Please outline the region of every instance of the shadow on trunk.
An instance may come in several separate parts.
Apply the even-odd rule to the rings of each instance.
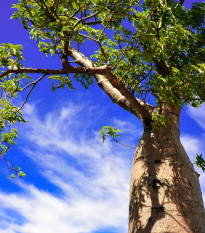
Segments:
[[[135,154],[131,178],[129,214],[129,233],[177,233],[181,232],[186,233],[201,233],[205,232],[205,220],[203,203],[198,178],[189,159],[180,142],[178,130],[171,129],[164,131],[152,133],[152,130],[146,130],[141,138]]]

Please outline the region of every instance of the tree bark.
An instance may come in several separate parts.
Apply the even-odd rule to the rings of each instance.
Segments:
[[[178,127],[174,123],[163,130],[153,130],[152,127],[145,129],[137,147],[134,158],[131,176],[129,214],[129,233],[201,233],[205,232],[205,216],[203,202],[198,177],[180,141],[180,135]]]

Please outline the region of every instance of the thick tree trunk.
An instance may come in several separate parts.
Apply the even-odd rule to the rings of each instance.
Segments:
[[[150,128],[145,130],[136,150],[132,168],[130,192],[129,217],[129,233],[205,233],[205,218],[203,202],[198,177],[180,141],[180,137],[178,127],[172,126],[162,130],[154,131]]]

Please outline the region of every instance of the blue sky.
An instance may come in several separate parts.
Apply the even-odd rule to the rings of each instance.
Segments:
[[[62,90],[52,93],[50,84],[47,80],[43,80],[35,88],[23,110],[25,117],[30,123],[18,125],[19,136],[17,141],[18,145],[12,148],[7,157],[12,165],[19,165],[28,176],[23,180],[9,180],[10,170],[4,162],[0,161],[1,172],[0,177],[0,233],[123,233],[127,233],[128,217],[128,206],[129,182],[134,149],[121,146],[108,139],[104,144],[100,141],[99,130],[106,125],[114,126],[124,131],[121,141],[131,145],[136,145],[142,133],[142,126],[136,118],[116,105],[95,85],[87,91],[75,83],[76,91]],[[60,65],[56,59],[45,58],[38,50],[36,43],[29,39],[29,35],[17,21],[9,19],[12,13],[11,4],[17,1],[0,0],[1,5],[0,24],[1,32],[0,43],[10,42],[16,44],[22,44],[24,48],[25,66],[56,68]],[[185,108],[181,118],[181,140],[192,161],[197,153],[205,153],[205,104],[199,109]],[[200,181],[205,201],[205,174],[196,168],[200,176]],[[16,105],[20,106],[25,97],[26,93],[22,93],[16,101]],[[90,47],[84,49],[85,54],[89,51]],[[186,1],[188,6],[193,1]]]

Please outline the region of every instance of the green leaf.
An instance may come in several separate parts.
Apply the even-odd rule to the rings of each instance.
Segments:
[[[168,126],[169,121],[165,116],[158,113],[157,113],[153,115],[152,120],[152,128],[155,130],[159,130],[163,128]]]
[[[22,171],[21,170],[18,174],[18,177],[21,178],[25,178],[26,176],[26,174]]]
[[[104,144],[104,142],[107,135],[108,135],[112,138],[117,138],[115,137],[119,138],[120,137],[120,133],[124,132],[120,130],[112,127],[106,126],[105,126],[100,130],[99,134],[101,135],[101,139]]]
[[[9,177],[12,179],[14,179],[16,176],[12,173]]]
[[[202,154],[198,155],[197,153],[196,158],[196,159],[195,163],[197,167],[202,169],[202,171],[205,171],[205,161],[202,157]]]

